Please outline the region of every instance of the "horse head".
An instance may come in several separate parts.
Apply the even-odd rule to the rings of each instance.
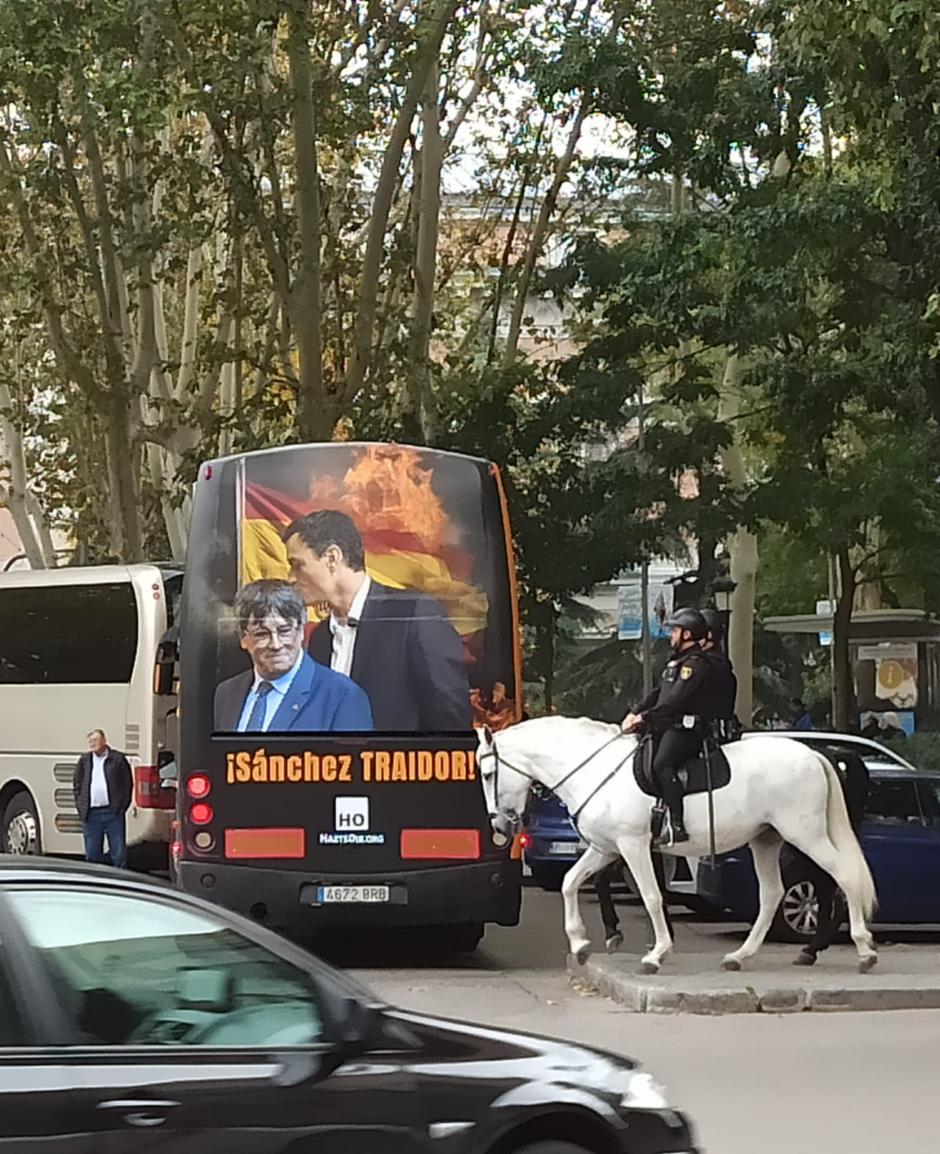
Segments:
[[[493,831],[494,843],[498,846],[506,845],[511,838],[521,827],[528,794],[533,778],[505,759],[490,728],[485,725],[478,730],[478,745],[477,758],[487,810]],[[501,731],[500,740],[505,742],[506,731]]]

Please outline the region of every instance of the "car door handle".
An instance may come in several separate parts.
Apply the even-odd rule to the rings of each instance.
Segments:
[[[134,1127],[147,1128],[160,1126],[166,1121],[165,1112],[180,1105],[179,1101],[152,1099],[118,1099],[99,1102],[97,1109],[123,1114],[126,1122]]]

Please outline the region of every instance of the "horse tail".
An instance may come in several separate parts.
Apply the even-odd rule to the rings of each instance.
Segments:
[[[870,921],[876,907],[876,893],[873,878],[850,820],[842,786],[837,772],[826,756],[814,751],[825,772],[828,784],[827,827],[828,836],[838,854],[846,874],[854,883],[866,924]]]

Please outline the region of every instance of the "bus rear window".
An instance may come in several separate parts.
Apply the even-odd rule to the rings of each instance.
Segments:
[[[58,585],[0,588],[0,630],[3,652],[0,662],[0,684],[122,684],[130,681],[137,648],[138,627],[136,599],[129,581],[88,585]]]
[[[367,732],[439,734],[469,733],[475,723],[507,724],[516,718],[515,651],[506,533],[497,480],[486,462],[425,449],[376,445],[333,444],[299,447],[245,456],[235,493],[237,543],[224,543],[233,597],[219,603],[213,727],[216,732]]]

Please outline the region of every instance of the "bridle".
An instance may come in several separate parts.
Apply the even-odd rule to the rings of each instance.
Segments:
[[[494,759],[494,803],[497,813],[499,812],[499,769],[502,764],[535,784],[542,784],[555,793],[599,755],[626,734],[619,731],[591,753],[580,763],[563,775],[559,781],[550,786],[540,781],[526,770],[501,757],[497,749],[495,737],[491,737],[490,748],[478,756],[478,762],[481,766],[488,759]],[[577,819],[589,803],[616,775],[635,755],[642,743],[639,739],[636,744],[587,796],[570,816],[577,829]],[[513,811],[507,813],[516,829],[521,822],[521,816]]]

